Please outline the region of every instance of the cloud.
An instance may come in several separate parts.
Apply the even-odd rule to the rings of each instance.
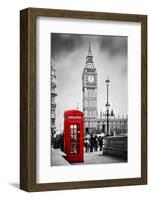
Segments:
[[[52,58],[56,59],[60,56],[64,56],[67,54],[71,53],[75,50],[80,49],[86,42],[88,47],[89,42],[93,44],[95,42],[97,42],[99,46],[100,50],[100,52],[105,52],[109,55],[108,56],[114,57],[112,56],[123,56],[127,57],[127,37],[125,36],[105,36],[101,35],[101,36],[96,35],[90,36],[92,35],[75,34],[59,33],[52,33],[51,36],[51,46],[53,47],[51,50],[51,54]]]
[[[98,41],[100,45],[100,50],[106,51],[111,56],[115,56],[120,55],[127,56],[127,37],[121,36],[105,36],[107,37],[102,37],[98,39]]]
[[[51,54],[52,52],[51,56],[55,59],[58,59],[55,57],[61,56],[59,55],[64,54],[62,55],[72,52],[76,49],[80,47],[82,44],[83,37],[82,39],[81,35],[69,34],[63,33],[65,34],[61,33],[63,34],[57,33],[52,33],[51,36],[52,40],[51,38],[51,47],[52,45]]]

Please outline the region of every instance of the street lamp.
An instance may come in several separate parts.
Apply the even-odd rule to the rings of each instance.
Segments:
[[[106,80],[105,80],[107,87],[107,102],[105,106],[106,106],[106,110],[107,124],[107,132],[106,136],[109,136],[109,111],[110,105],[108,100],[109,92],[109,87],[110,79],[109,81],[108,76]]]

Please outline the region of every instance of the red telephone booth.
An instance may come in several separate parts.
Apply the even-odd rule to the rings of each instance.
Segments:
[[[83,151],[84,145],[84,127],[83,112],[76,110],[69,110],[64,112],[64,147],[66,155],[66,159],[71,163],[76,162],[83,162],[84,158],[84,149]]]

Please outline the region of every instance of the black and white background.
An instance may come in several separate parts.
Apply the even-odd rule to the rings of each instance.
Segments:
[[[77,102],[80,110],[82,110],[82,73],[85,66],[86,61],[86,57],[88,53],[89,42],[90,44],[93,57],[94,64],[96,68],[98,76],[97,99],[97,103],[98,115],[101,111],[105,111],[106,97],[106,88],[105,81],[108,75],[111,82],[109,90],[109,101],[113,109],[116,116],[119,114],[127,116],[128,112],[128,98],[127,67],[128,63],[127,56],[127,51],[128,39],[126,36],[122,36],[96,35],[72,34],[62,33],[51,33],[51,55],[52,61],[55,66],[56,74],[56,80],[57,86],[56,90],[58,95],[56,99],[57,104],[57,108],[56,110],[57,116],[56,120],[57,130],[63,129],[63,116],[64,110],[73,109],[77,108]]]

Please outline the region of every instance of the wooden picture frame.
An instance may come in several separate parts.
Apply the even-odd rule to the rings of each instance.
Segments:
[[[145,15],[126,14],[110,13],[96,12],[64,10],[47,9],[35,8],[28,8],[20,11],[20,17],[20,188],[23,190],[32,192],[33,191],[61,190],[70,189],[93,188],[116,186],[136,185],[147,184],[147,16]],[[141,177],[120,179],[100,180],[96,180],[69,182],[45,183],[36,183],[36,18],[40,16],[49,17],[54,17],[78,19],[87,20],[85,19],[94,20],[114,21],[127,22],[141,22]]]

